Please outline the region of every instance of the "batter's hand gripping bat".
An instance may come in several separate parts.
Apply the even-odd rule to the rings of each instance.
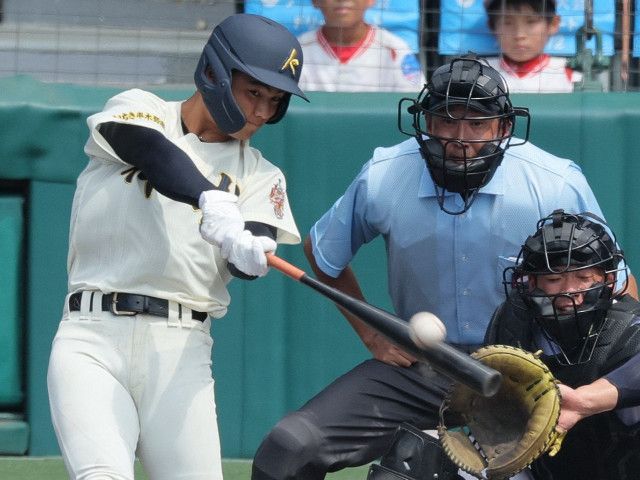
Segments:
[[[293,279],[310,287],[358,317],[364,322],[394,343],[417,358],[428,362],[432,367],[453,380],[462,383],[485,397],[489,397],[497,393],[501,382],[501,374],[468,355],[443,342],[433,344],[425,348],[416,345],[410,336],[410,328],[408,323],[386,311],[355,298],[308,275],[304,271],[273,254],[267,254],[268,264]]]

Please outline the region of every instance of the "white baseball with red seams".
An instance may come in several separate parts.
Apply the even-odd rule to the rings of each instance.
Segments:
[[[420,347],[427,347],[436,343],[444,341],[446,334],[446,328],[442,321],[435,315],[429,312],[418,312],[412,316],[409,322],[411,339]]]

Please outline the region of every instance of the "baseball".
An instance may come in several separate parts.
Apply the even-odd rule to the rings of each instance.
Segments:
[[[446,336],[446,327],[438,317],[432,313],[426,312],[418,312],[412,316],[409,323],[410,325],[410,335],[415,344],[421,347],[426,347],[444,340]]]

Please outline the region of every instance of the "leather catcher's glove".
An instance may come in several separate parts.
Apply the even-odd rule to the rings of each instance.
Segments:
[[[529,466],[533,461],[545,453],[553,456],[558,452],[565,433],[556,429],[559,417],[561,398],[557,383],[548,368],[539,358],[540,352],[534,354],[515,347],[500,345],[492,345],[478,349],[471,356],[502,373],[502,382],[499,391],[492,397],[486,398],[461,384],[453,384],[441,406],[438,434],[445,453],[464,471],[483,479],[501,479],[508,478]]]

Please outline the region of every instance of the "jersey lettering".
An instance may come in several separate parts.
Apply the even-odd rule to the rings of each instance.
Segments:
[[[153,188],[149,182],[145,175],[141,170],[136,167],[132,167],[120,172],[124,177],[125,182],[131,184],[133,180],[136,175],[139,180],[144,182],[144,192],[145,198],[150,198]]]
[[[230,193],[231,188],[232,180],[230,176],[223,172],[221,172],[220,175],[221,178],[218,184],[214,184],[217,190],[225,191]],[[234,194],[238,196],[240,195],[240,189],[236,183],[234,189]]]

